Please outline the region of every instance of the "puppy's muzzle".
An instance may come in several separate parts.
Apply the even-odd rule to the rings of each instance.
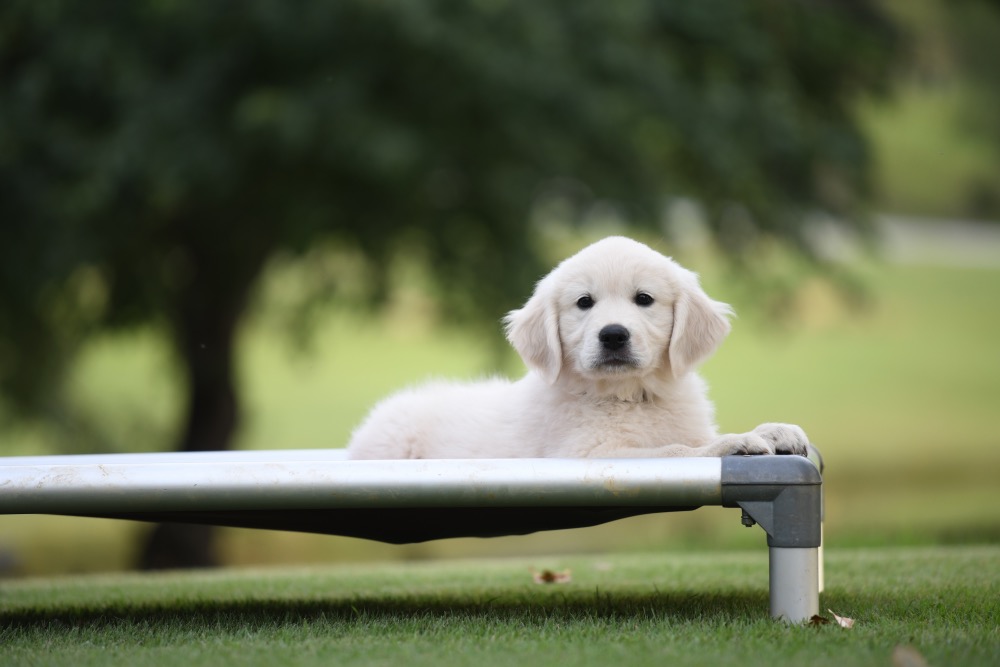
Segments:
[[[613,324],[603,327],[598,334],[598,339],[600,343],[600,353],[594,367],[609,371],[618,372],[636,367],[639,363],[633,355],[629,341],[631,336],[627,328],[618,324]]]
[[[630,332],[624,326],[617,324],[613,324],[605,326],[601,329],[598,335],[599,340],[604,350],[611,352],[619,351],[626,346],[630,338]]]

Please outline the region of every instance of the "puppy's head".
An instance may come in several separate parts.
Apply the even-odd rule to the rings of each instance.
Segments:
[[[507,337],[529,367],[551,384],[567,373],[590,382],[643,379],[654,374],[677,378],[694,369],[716,349],[729,331],[730,307],[710,299],[700,287],[696,275],[647,246],[623,237],[610,237],[589,246],[563,262],[539,282],[524,308],[510,312],[505,319]]]

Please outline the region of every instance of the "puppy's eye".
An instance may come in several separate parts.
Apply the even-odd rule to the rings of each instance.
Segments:
[[[593,307],[595,302],[592,297],[588,295],[584,295],[577,300],[576,304],[581,310],[585,310],[589,309]]]
[[[654,303],[654,298],[649,294],[644,292],[640,292],[636,294],[634,301],[638,305],[644,307],[648,307]]]

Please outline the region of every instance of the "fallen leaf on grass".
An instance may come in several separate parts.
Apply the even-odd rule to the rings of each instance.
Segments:
[[[534,582],[540,584],[563,583],[567,583],[571,581],[571,571],[568,569],[559,572],[547,569],[540,571],[532,570],[532,574]]]
[[[854,619],[840,616],[835,613],[831,610],[828,610],[833,616],[837,625],[843,628],[848,629],[853,628],[854,623]],[[808,625],[816,627],[834,622],[821,615],[814,615],[808,620]]]
[[[840,616],[828,609],[828,610],[833,616],[839,626],[846,629],[851,629],[854,625],[854,619]]]
[[[892,658],[893,667],[928,667],[928,664],[924,657],[915,648],[905,645],[898,645],[893,649]]]

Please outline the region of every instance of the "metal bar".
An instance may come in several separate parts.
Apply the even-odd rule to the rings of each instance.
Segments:
[[[5,459],[0,466],[0,514],[31,513],[93,515],[131,512],[423,507],[544,507],[577,506],[631,507],[690,507],[721,504],[721,460],[717,458],[649,459],[518,459],[334,461],[324,450],[312,453],[266,452],[224,452],[193,454],[142,454],[111,456],[34,457]]]

